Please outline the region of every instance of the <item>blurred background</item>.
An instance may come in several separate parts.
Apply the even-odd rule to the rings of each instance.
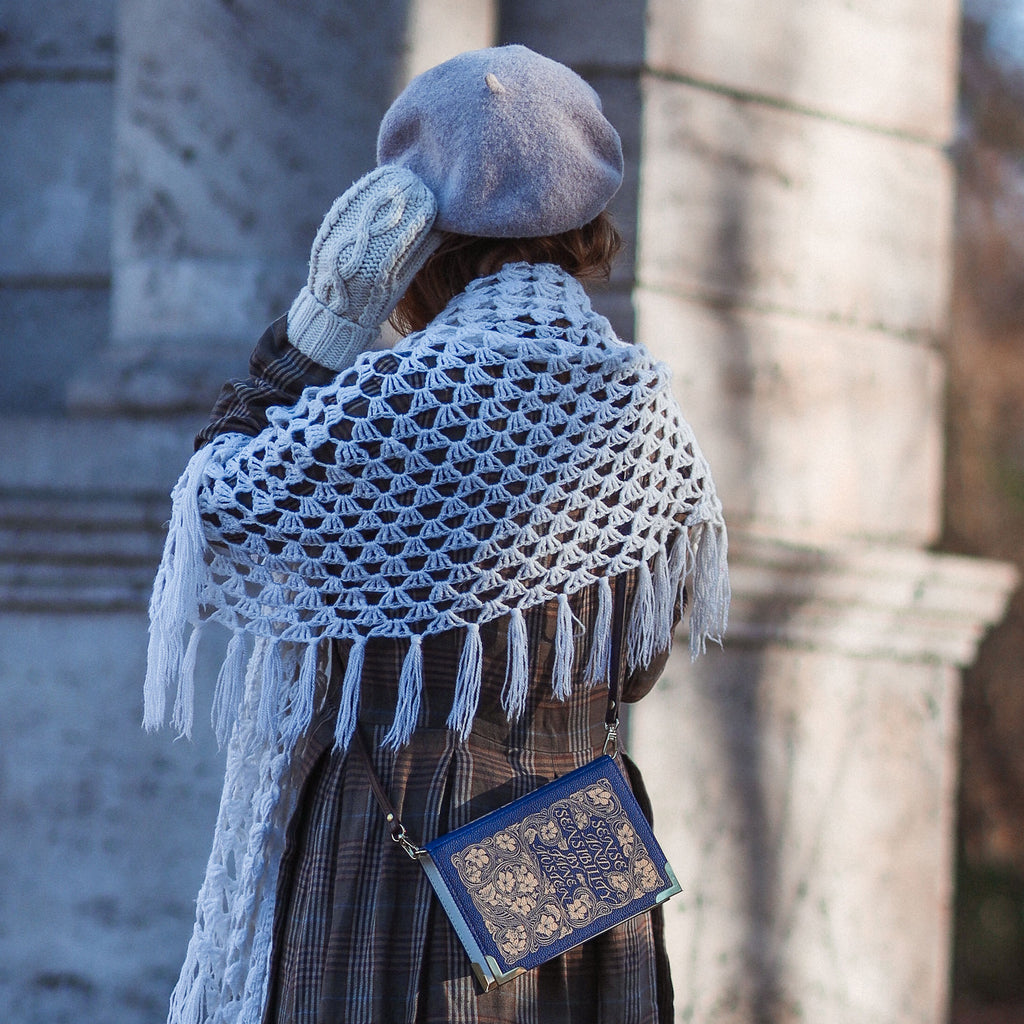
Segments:
[[[711,461],[730,522],[735,598],[728,644],[693,666],[680,654],[630,722],[630,748],[650,781],[661,834],[685,891],[666,908],[679,1020],[705,1024],[1024,1024],[1024,597],[1016,582],[1024,559],[1024,0],[691,0],[0,0],[0,656],[0,1020],[14,1024],[134,1024],[162,1020],[188,938],[217,806],[223,759],[201,726],[192,742],[140,731],[148,595],[175,479],[224,377],[242,372],[251,343],[303,283],[310,240],[333,197],[373,164],[376,124],[410,76],[463,49],[519,41],[573,66],[596,87],[623,139],[627,176],[613,207],[628,249],[597,303],[618,328],[672,365],[676,392]],[[207,702],[222,651],[213,637],[200,652]]]
[[[944,546],[948,550],[996,557],[1021,564],[1024,553],[1024,236],[1024,4],[1002,0],[967,0],[963,10],[959,119],[952,152],[959,177],[949,352],[950,363]],[[955,984],[963,1020],[1024,1020],[1024,745],[1020,741],[1024,712],[1024,600],[1018,589],[1003,622],[982,645],[977,662],[964,675]],[[967,1008],[976,1001],[1007,1004],[1002,1013]]]

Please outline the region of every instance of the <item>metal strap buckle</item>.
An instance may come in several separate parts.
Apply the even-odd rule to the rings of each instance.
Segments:
[[[418,847],[408,839],[406,830],[404,826],[401,822],[396,820],[392,814],[388,814],[387,819],[391,828],[390,834],[393,841],[400,846],[409,857],[414,860],[418,860],[425,852],[423,849]]]
[[[602,754],[609,754],[614,758],[618,752],[618,720],[616,719],[612,724],[606,724],[607,735],[602,750]]]

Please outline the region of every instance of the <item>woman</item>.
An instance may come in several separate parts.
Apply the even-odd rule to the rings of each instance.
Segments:
[[[211,618],[233,631],[213,701],[218,736],[230,739],[222,809],[186,962],[172,1000],[170,1021],[358,1022],[669,1021],[672,996],[658,914],[636,917],[485,995],[420,868],[393,844],[352,738],[358,731],[372,751],[373,768],[411,834],[424,843],[594,758],[604,743],[614,579],[625,576],[624,700],[642,698],[662,670],[689,583],[692,652],[723,630],[728,599],[724,522],[705,461],[668,391],[667,372],[594,313],[578,279],[607,272],[619,242],[604,209],[622,179],[621,148],[594,92],[570,70],[519,46],[464,53],[415,79],[385,115],[378,142],[378,166],[335,202],[314,242],[308,285],[256,347],[248,380],[228,383],[175,494],[171,529],[153,597],[146,725],[160,724],[168,685],[178,684],[172,720],[185,733],[191,728],[191,674],[202,623]],[[392,351],[369,351],[388,315],[405,336]]]

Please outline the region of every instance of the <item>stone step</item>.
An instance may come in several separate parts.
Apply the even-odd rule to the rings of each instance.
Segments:
[[[125,498],[67,496],[56,494],[13,495],[0,493],[0,566],[7,564],[104,565],[111,568],[135,565],[154,566],[158,560],[164,537],[163,522],[167,519],[169,501],[147,502]]]
[[[109,565],[84,566],[69,564],[12,564],[0,562],[0,611],[107,611],[142,610],[146,606],[154,577],[155,565],[125,567]]]
[[[106,612],[145,609],[170,515],[170,490],[189,457],[196,423],[184,420],[143,420],[78,417],[57,418],[8,416],[0,418],[0,428],[12,442],[0,448],[0,611]]]
[[[0,499],[0,610],[39,610],[70,611],[137,610],[145,607],[162,548],[164,532],[159,516],[136,503],[109,499],[101,501],[66,500],[57,495],[34,497],[2,495]]]
[[[132,527],[156,530],[169,516],[170,497],[156,496],[149,498],[129,494],[117,495],[101,492],[92,494],[54,489],[50,491],[15,492],[0,490],[0,526],[30,526],[45,524],[52,527],[83,530]]]
[[[100,530],[67,531],[53,530],[46,522],[33,527],[9,528],[0,522],[0,564],[79,564],[117,566],[144,564],[156,565],[162,548],[162,537],[156,533],[118,529]]]
[[[5,427],[20,441],[0,452],[3,487],[0,491],[0,611],[98,612],[145,609],[166,534],[166,523],[170,514],[169,488],[188,455],[187,434],[179,428],[125,423],[107,424],[91,421],[64,422],[6,420]],[[157,459],[145,457],[142,448],[156,440]]]

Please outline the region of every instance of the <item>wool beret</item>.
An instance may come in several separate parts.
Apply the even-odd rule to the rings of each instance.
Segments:
[[[565,66],[518,44],[465,52],[415,77],[389,108],[380,126],[377,147],[378,164],[396,164],[413,170],[436,196],[438,211],[435,229],[486,237],[540,237],[583,226],[604,209],[621,184],[623,164],[620,137],[603,114],[599,96],[581,77]]]

